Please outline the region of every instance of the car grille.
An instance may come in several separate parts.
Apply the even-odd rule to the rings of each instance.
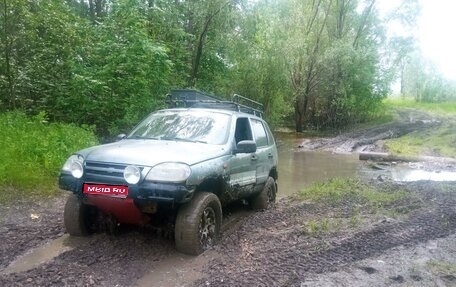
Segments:
[[[126,165],[107,163],[103,163],[86,161],[85,164],[85,173],[86,177],[94,178],[112,178],[123,179],[123,173],[126,166]]]

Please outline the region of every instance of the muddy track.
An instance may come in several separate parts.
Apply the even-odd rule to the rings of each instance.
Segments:
[[[179,258],[180,254],[174,249],[174,241],[161,235],[155,229],[124,226],[117,235],[97,234],[87,238],[69,238],[65,244],[70,248],[49,262],[40,265],[28,271],[9,274],[0,274],[0,286],[132,286],[139,279],[150,271],[156,269],[162,262],[171,258]],[[10,238],[0,246],[7,247],[2,250],[2,267],[0,271],[10,263],[17,256],[34,247],[49,241],[53,238],[63,234],[63,227],[61,215],[63,211],[63,205],[65,197],[58,200],[60,206],[56,206],[58,217],[54,212],[42,219],[45,226],[34,226],[26,228],[12,224],[2,225],[2,229],[10,228],[7,233],[2,233],[3,238]],[[226,210],[223,227],[226,234],[236,227],[252,213],[241,203]],[[28,222],[27,213],[22,214],[18,210],[13,218],[7,217],[11,220],[22,218],[23,221]],[[40,214],[45,214],[48,206],[41,208]],[[18,241],[13,241],[19,237],[22,238]],[[26,244],[22,243],[31,240]]]
[[[0,265],[0,270],[5,267],[17,256],[34,247],[63,235],[64,233],[64,226],[61,224],[63,216],[61,208],[65,201],[65,197],[59,197],[46,202],[29,200],[25,201],[18,201],[11,203],[7,206],[0,206]]]
[[[398,111],[395,119],[391,122],[376,126],[357,130],[351,132],[347,132],[335,137],[309,140],[304,140],[298,147],[310,150],[324,150],[343,153],[357,151],[381,151],[382,147],[376,144],[382,140],[400,137],[415,131],[434,128],[441,124],[440,120],[424,112],[412,109],[403,109]]]
[[[257,227],[258,222],[270,222],[269,229],[273,229],[279,234],[284,227],[280,220],[276,221],[274,215],[270,219],[271,212],[250,218],[240,230],[224,242],[223,247],[218,248],[223,255],[221,259],[213,261],[205,270],[210,274],[193,286],[200,286],[205,284],[209,286],[299,286],[309,273],[322,273],[337,270],[342,267],[367,258],[377,256],[390,249],[402,245],[408,246],[434,239],[448,236],[456,232],[456,199],[453,194],[444,193],[440,194],[433,193],[432,197],[434,201],[432,206],[420,209],[411,214],[408,219],[401,222],[385,222],[376,224],[369,229],[360,231],[353,234],[341,234],[320,238],[320,244],[312,244],[315,240],[306,236],[292,240],[286,240],[280,236],[259,236],[263,227]],[[238,251],[233,254],[233,249]]]
[[[398,220],[373,220],[374,224],[364,224],[355,228],[344,229],[321,234],[309,233],[306,228],[309,221],[327,217],[349,219],[358,203],[348,202],[342,206],[325,205],[303,202],[290,198],[282,199],[273,209],[256,213],[248,212],[240,206],[225,218],[225,230],[222,242],[214,249],[216,256],[200,267],[203,278],[182,276],[177,283],[163,286],[188,286],[195,280],[194,286],[299,286],[309,275],[334,271],[368,258],[373,258],[399,246],[414,246],[419,243],[438,238],[444,238],[456,232],[456,198],[453,192],[456,188],[456,184],[440,185],[429,183],[410,183],[405,187],[412,193],[417,195],[413,199],[395,203],[391,208],[409,208],[410,214]],[[131,286],[148,274],[140,285],[154,287],[155,279],[154,270],[162,270],[165,263],[171,267],[176,264],[192,265],[194,258],[182,256],[175,251],[173,241],[159,236],[150,230],[126,227],[116,236],[98,234],[82,240],[71,240],[67,243],[71,248],[49,261],[24,272],[0,275],[0,286]],[[61,233],[62,226],[59,215],[61,209],[50,213],[49,218],[42,214],[48,212],[49,206],[45,205],[40,214],[37,205],[33,209],[43,220],[33,228],[19,229],[29,221],[30,212],[10,211],[0,228],[10,230],[8,235],[3,234],[3,248],[2,267],[33,245],[45,242]],[[65,201],[61,197],[50,206],[57,207]],[[366,208],[363,217],[376,217]],[[19,219],[20,226],[13,227],[14,218]],[[168,280],[165,269],[160,278]],[[393,184],[389,187],[392,191],[400,187]],[[15,242],[6,237],[13,236],[19,239]],[[39,230],[49,230],[40,235]],[[24,244],[29,238],[31,243]]]

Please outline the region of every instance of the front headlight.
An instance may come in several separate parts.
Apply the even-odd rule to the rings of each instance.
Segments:
[[[139,181],[141,177],[141,173],[139,169],[135,166],[127,166],[124,171],[124,178],[128,184],[137,184]]]
[[[169,162],[171,163],[165,163],[159,164],[155,166],[151,169],[146,177],[146,180],[152,181],[181,182],[185,181],[189,177],[191,173],[191,169],[187,164],[179,163],[175,163]]]
[[[72,176],[79,179],[83,176],[83,165],[84,159],[82,156],[78,155],[71,155],[65,163],[62,169],[64,171],[71,172]]]

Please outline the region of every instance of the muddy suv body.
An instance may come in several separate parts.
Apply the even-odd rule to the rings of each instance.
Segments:
[[[174,227],[174,235],[177,249],[183,253],[198,254],[215,243],[220,233],[223,205],[236,200],[247,199],[254,209],[264,209],[275,200],[277,189],[277,150],[273,136],[259,109],[236,102],[221,101],[196,91],[180,90],[172,93],[169,97],[170,108],[152,113],[145,119],[127,136],[116,142],[97,146],[78,151],[69,158],[62,169],[59,180],[60,187],[73,193],[66,204],[64,218],[67,231],[72,235],[86,235],[99,228],[101,222],[110,229],[121,223],[138,225],[171,223]]]

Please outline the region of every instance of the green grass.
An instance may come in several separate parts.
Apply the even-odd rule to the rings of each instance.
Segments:
[[[439,128],[417,131],[397,139],[392,139],[385,142],[385,146],[389,152],[408,156],[423,155],[427,155],[451,157],[456,157],[456,102],[436,103],[418,103],[411,99],[388,99],[384,102],[387,109],[402,108],[412,108],[428,112],[440,116],[443,123]]]
[[[438,273],[446,275],[455,275],[456,273],[456,264],[454,263],[443,261],[439,261],[431,260],[426,263],[426,264],[429,269],[434,273]]]
[[[412,108],[428,112],[439,116],[442,123],[438,128],[427,129],[414,132],[399,138],[385,141],[385,146],[388,151],[392,153],[406,156],[427,155],[433,156],[456,157],[456,102],[438,103],[418,103],[408,99],[387,99],[385,103],[386,108],[391,110],[395,108]]]
[[[333,205],[341,205],[347,203],[354,203],[366,205],[366,204],[374,208],[382,208],[408,196],[408,193],[404,191],[399,191],[389,192],[376,189],[371,187],[359,180],[353,179],[349,179],[335,178],[323,183],[317,183],[298,192],[298,196],[300,199],[318,202],[322,202]]]
[[[359,180],[353,179],[336,178],[322,183],[316,183],[309,187],[299,191],[296,198],[306,201],[323,205],[321,208],[331,210],[331,217],[326,218],[315,218],[306,222],[304,232],[305,234],[314,235],[321,235],[342,230],[356,229],[374,214],[375,216],[397,218],[408,214],[414,208],[408,209],[404,209],[404,204],[408,205],[415,200],[414,196],[404,190],[387,188],[379,188],[373,187]],[[343,217],[337,217],[337,210],[342,211]],[[371,215],[365,218],[366,213]]]
[[[0,200],[11,197],[11,192],[19,194],[53,194],[57,189],[56,184],[59,171],[67,157],[72,153],[82,148],[97,144],[97,140],[93,133],[89,130],[69,124],[47,123],[45,115],[41,114],[34,117],[28,117],[19,111],[0,114]]]
[[[423,103],[417,102],[410,98],[387,98],[384,102],[386,109],[397,108],[412,108],[421,110],[441,115],[456,115],[456,102],[429,103]]]
[[[388,140],[385,142],[385,146],[389,152],[408,156],[421,155],[437,156],[452,157],[456,157],[456,121],[449,121],[442,124],[439,128],[422,131],[413,132],[400,138]]]

